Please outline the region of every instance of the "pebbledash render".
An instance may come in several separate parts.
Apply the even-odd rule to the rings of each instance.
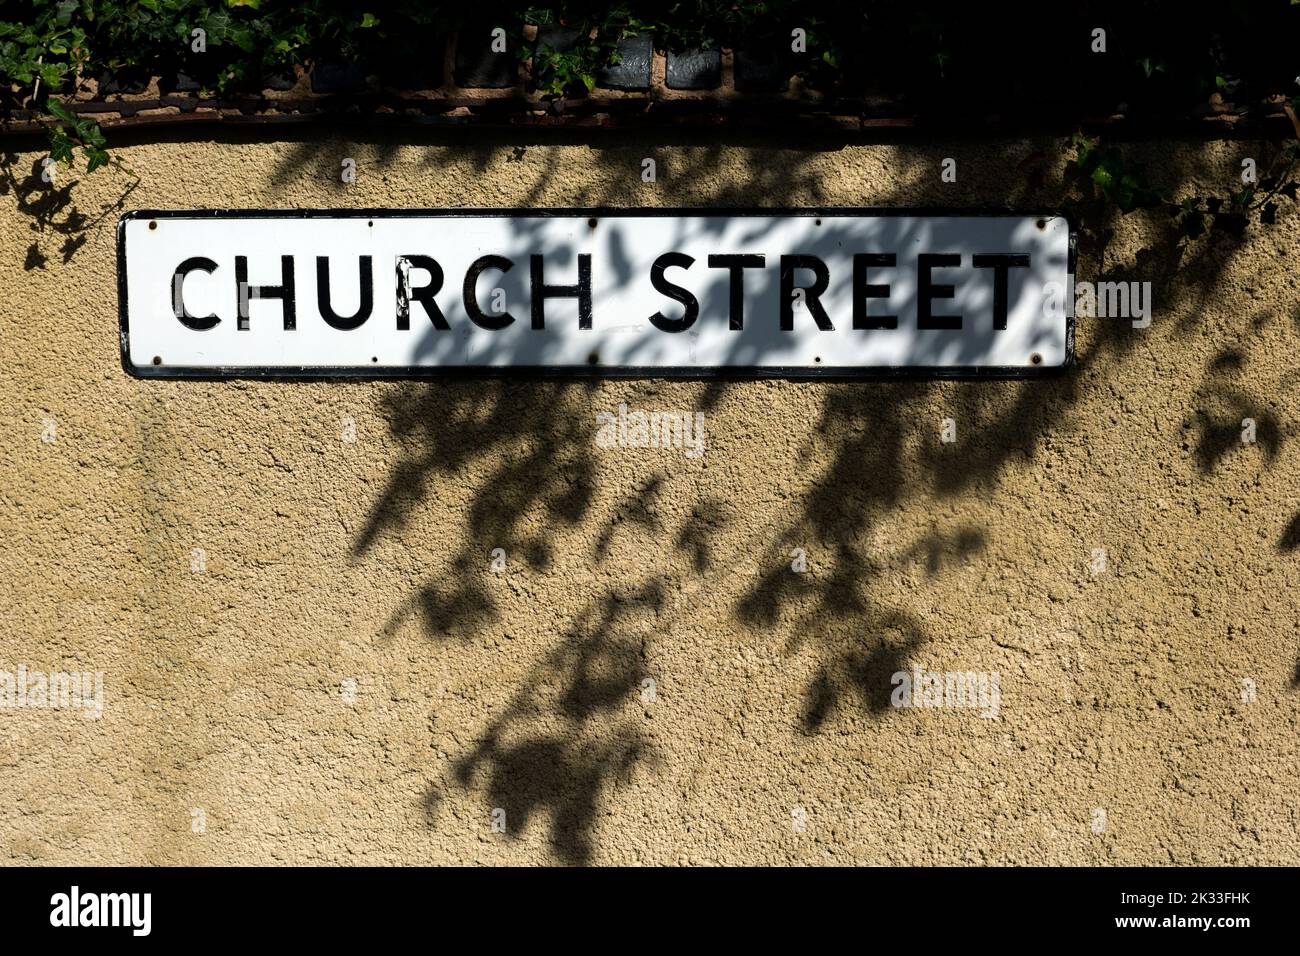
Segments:
[[[255,135],[196,130],[113,145],[139,184],[110,168],[80,179],[71,195],[85,238],[67,245],[66,209],[38,229],[13,189],[0,196],[6,307],[0,339],[0,572],[5,582],[1,671],[103,673],[103,713],[93,721],[68,708],[6,708],[0,738],[0,855],[9,863],[880,863],[1295,864],[1300,751],[1294,727],[1298,587],[1293,339],[1300,240],[1291,217],[1232,242],[1172,246],[1165,221],[1138,211],[1080,229],[1078,282],[1151,282],[1140,317],[1075,316],[1075,364],[1055,376],[992,379],[806,380],[433,375],[420,380],[137,379],[121,366],[115,223],[132,210],[220,209],[1009,207],[1014,211],[1064,208],[1070,197],[1066,136],[870,137],[829,144],[760,133],[671,142],[650,131],[599,140],[529,131],[486,135],[298,129]],[[1259,142],[1155,139],[1125,148],[1166,184],[1235,181]],[[707,450],[596,439],[623,408],[706,416]],[[204,278],[234,285],[234,260],[213,258],[219,271],[185,279],[185,301],[198,316]],[[924,705],[947,674],[978,675],[952,706]],[[893,706],[893,675],[921,673],[921,706]],[[393,309],[394,262],[375,260],[376,292]],[[40,167],[36,145],[14,150],[15,176]],[[275,263],[249,262],[250,281],[275,281]],[[355,182],[338,181],[342,159],[355,159]],[[274,301],[256,302],[251,317],[276,317]],[[506,309],[530,329],[527,300]],[[940,178],[946,157],[961,171],[956,183]]]

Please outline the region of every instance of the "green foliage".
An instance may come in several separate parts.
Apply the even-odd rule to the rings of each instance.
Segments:
[[[1163,203],[1162,197],[1149,184],[1144,171],[1129,164],[1117,146],[1102,147],[1097,140],[1077,134],[1072,139],[1076,154],[1073,165],[1078,175],[1100,195],[1126,213],[1139,208],[1148,208]]]
[[[0,76],[20,86],[35,86],[38,82],[48,89],[56,89],[84,63],[86,52],[86,34],[82,26],[72,20],[79,7],[77,0],[60,0],[60,2],[35,4],[29,19],[20,22],[0,21]]]
[[[47,110],[58,119],[66,123],[66,127],[52,126],[49,131],[52,158],[66,166],[72,165],[74,147],[80,145],[86,160],[88,174],[109,161],[106,149],[106,140],[102,130],[92,118],[79,117],[57,101],[49,100],[46,105]]]
[[[28,88],[38,76],[47,88],[54,88],[81,70],[85,76],[136,69],[165,71],[183,64],[204,72],[207,92],[224,92],[261,79],[264,73],[289,68],[294,62],[324,54],[345,58],[362,52],[370,35],[382,33],[388,17],[335,0],[304,0],[292,4],[267,0],[56,0],[28,0],[6,3],[0,13],[0,74],[7,82]],[[398,32],[433,22],[438,10],[414,3],[383,4],[401,15],[393,22]],[[206,49],[200,57],[191,48],[195,30],[203,30]]]
[[[533,72],[542,92],[551,95],[562,95],[567,92],[593,89],[600,70],[620,61],[617,45],[626,38],[654,32],[654,24],[639,18],[624,4],[614,4],[584,12],[579,10],[561,20],[554,10],[546,8],[530,8],[524,12],[523,22],[535,26],[561,24],[578,32],[578,42],[571,50],[559,51],[544,43],[533,55],[526,45],[520,45],[519,54],[522,58],[534,55]]]
[[[571,51],[560,52],[547,45],[539,49],[536,62],[538,73],[545,76],[544,92],[557,95],[580,86],[589,91],[596,85],[596,70],[600,67],[596,57],[586,47]]]
[[[1228,189],[1221,195],[1193,195],[1174,203],[1151,186],[1142,170],[1128,163],[1119,146],[1101,146],[1099,140],[1076,133],[1072,140],[1076,155],[1069,165],[1090,198],[1115,205],[1124,214],[1140,209],[1163,209],[1174,221],[1181,235],[1190,241],[1214,231],[1241,237],[1252,221],[1267,225],[1274,225],[1281,201],[1295,202],[1300,191],[1300,140],[1290,140],[1282,145],[1256,183],[1242,183],[1240,189]]]
[[[1191,16],[1175,1],[1101,0],[1028,15],[1009,8],[995,17],[980,5],[913,0],[907,4],[872,0],[847,5],[834,0],[535,0],[481,4],[436,0],[167,0],[0,0],[0,72],[11,106],[29,106],[51,126],[51,147],[64,162],[79,148],[92,168],[104,165],[102,134],[90,119],[67,120],[48,107],[73,86],[109,74],[143,77],[186,72],[208,96],[260,88],[264,76],[315,60],[354,60],[379,66],[427,54],[434,37],[467,25],[498,24],[514,35],[521,57],[534,56],[533,74],[545,94],[559,96],[590,91],[601,69],[617,61],[620,40],[650,34],[659,49],[739,47],[786,55],[793,28],[803,29],[806,48],[789,66],[819,88],[852,94],[869,89],[902,96],[920,113],[949,111],[963,116],[1001,104],[1074,102],[1105,109],[1125,100],[1131,115],[1185,111],[1199,95],[1261,97],[1278,91],[1294,77],[1294,38],[1300,14],[1297,7],[1244,4],[1225,8],[1211,24]],[[1126,212],[1164,202],[1113,147],[1077,143],[1077,164],[1091,191]],[[534,49],[521,32],[527,26],[559,25],[575,30],[580,40],[569,50]],[[1248,195],[1225,196],[1218,215],[1245,215],[1278,201],[1262,185]],[[1113,53],[1095,57],[1087,48],[1091,27],[1109,12],[1124,28],[1111,31]],[[1032,55],[1047,32],[1061,38],[1052,60]],[[203,30],[204,52],[193,51],[195,30]]]
[[[340,57],[358,53],[366,36],[377,33],[383,22],[377,14],[330,0],[306,0],[292,5],[263,0],[97,0],[29,0],[0,6],[0,63],[0,77],[38,112],[67,125],[47,124],[52,157],[69,164],[76,148],[82,149],[89,172],[108,162],[103,132],[92,119],[75,117],[49,95],[64,92],[67,84],[108,73],[161,72],[182,69],[197,75],[205,94],[219,94],[260,82],[263,76],[324,51]],[[405,22],[428,22],[429,13],[411,2]],[[205,48],[200,55],[192,49],[196,30],[202,30]]]

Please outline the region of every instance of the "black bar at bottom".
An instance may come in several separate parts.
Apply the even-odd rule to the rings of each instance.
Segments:
[[[1195,938],[1229,946],[1288,928],[1295,869],[1058,868],[912,869],[569,870],[312,868],[12,868],[0,870],[0,920],[6,945],[34,936],[79,941],[156,939],[171,942],[279,942],[337,947],[413,936],[432,946],[500,945],[504,938],[550,945],[558,938],[669,944],[674,940],[763,935],[781,929],[814,938],[857,938],[861,945],[943,942],[966,945],[1063,940],[1166,941],[1180,946]]]

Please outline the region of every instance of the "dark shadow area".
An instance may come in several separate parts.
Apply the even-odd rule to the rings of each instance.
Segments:
[[[1012,463],[1032,463],[1046,439],[1067,419],[1089,377],[1110,375],[1142,339],[1127,319],[1081,319],[1090,324],[1090,344],[1067,375],[1054,380],[1027,382],[960,382],[953,410],[962,430],[959,441],[940,446],[934,437],[935,423],[919,424],[912,410],[937,387],[930,383],[827,386],[817,433],[835,443],[835,457],[778,539],[793,545],[815,543],[824,569],[810,548],[810,573],[794,574],[783,554],[735,606],[739,619],[754,628],[779,627],[795,634],[789,652],[811,645],[821,664],[807,690],[801,727],[810,734],[823,728],[847,698],[878,717],[888,712],[892,673],[907,670],[908,660],[928,639],[921,624],[892,608],[887,573],[921,559],[929,575],[938,577],[983,549],[991,529],[934,530],[882,559],[866,550],[873,530],[885,515],[917,496],[949,497],[971,489],[992,489]],[[1221,234],[1188,243],[1171,223],[1158,241],[1139,251],[1131,265],[1103,269],[1119,211],[1080,197],[1072,182],[1041,179],[1038,204],[1068,210],[1079,227],[1079,276],[1097,281],[1151,281],[1157,304],[1190,294],[1194,303],[1206,303],[1223,294],[1221,273],[1242,241]],[[1203,474],[1241,438],[1242,417],[1254,417],[1266,468],[1276,462],[1284,436],[1277,417],[1232,382],[1239,368],[1229,356],[1220,356],[1208,372],[1195,418],[1202,433],[1195,458]],[[1175,184],[1195,171],[1171,167],[1165,174]],[[1282,541],[1300,543],[1299,517]],[[1205,309],[1188,309],[1197,323]]]
[[[657,614],[665,603],[661,584],[653,579],[630,593],[612,592],[588,605],[548,656],[530,672],[503,713],[491,722],[471,752],[454,765],[454,781],[462,787],[484,787],[493,810],[504,810],[504,832],[513,839],[525,831],[538,814],[549,817],[550,841],[560,861],[570,865],[590,863],[599,808],[608,788],[626,777],[652,753],[636,719],[619,718],[619,711],[643,676],[642,661],[645,644],[643,617]],[[426,797],[426,808],[435,813],[442,799],[440,784],[432,784]],[[538,721],[540,714],[551,714],[553,721]],[[596,722],[599,734],[590,732]]]
[[[445,779],[431,780],[426,805],[435,813],[451,787],[480,794],[504,812],[508,838],[544,821],[559,861],[582,864],[594,859],[604,804],[611,790],[656,756],[652,739],[633,712],[648,641],[670,639],[675,619],[691,613],[689,598],[762,555],[761,570],[731,609],[757,643],[783,637],[782,654],[810,656],[815,664],[795,718],[804,734],[823,733],[838,717],[861,713],[879,721],[891,712],[892,675],[909,669],[930,638],[924,622],[901,608],[890,576],[919,570],[934,583],[979,557],[997,531],[951,515],[909,539],[877,544],[887,517],[912,501],[995,487],[1012,465],[1032,463],[1051,434],[1067,422],[1089,377],[1110,375],[1128,359],[1143,335],[1126,320],[1080,319],[1088,324],[1087,346],[1067,373],[1055,379],[946,384],[962,437],[952,445],[939,445],[933,423],[916,415],[942,387],[932,380],[819,385],[811,392],[814,441],[829,452],[824,470],[792,499],[780,527],[756,527],[740,546],[722,532],[744,521],[745,488],[727,502],[703,493],[682,520],[661,504],[667,475],[661,470],[640,481],[595,531],[591,580],[627,534],[631,542],[681,558],[667,574],[647,571],[642,585],[631,592],[596,583],[593,595]],[[501,621],[485,583],[492,548],[503,548],[512,564],[548,569],[558,533],[590,523],[602,456],[594,453],[593,383],[459,381],[403,385],[386,399],[386,414],[402,452],[353,549],[354,560],[367,559],[380,540],[408,541],[412,517],[430,501],[450,497],[464,505],[465,525],[454,534],[463,544],[394,612],[387,633],[415,614],[432,640],[482,641]],[[1191,298],[1190,314],[1220,292],[1221,270],[1231,260],[1219,238],[1189,244],[1172,225],[1125,266],[1107,265],[1118,212],[1087,198],[1042,155],[991,142],[992,161],[1025,168],[1008,189],[1007,207],[1065,210],[1079,227],[1079,275],[1098,281],[1152,281],[1157,303]],[[710,208],[758,202],[778,208],[821,195],[816,149],[772,151],[781,164],[754,163],[747,178],[720,184]],[[1241,362],[1221,354],[1205,373],[1205,407],[1196,411],[1205,450],[1195,457],[1205,476],[1226,450],[1218,431],[1249,401],[1234,382]],[[537,139],[505,137],[475,147],[478,164],[510,163]],[[674,175],[705,177],[722,159],[722,147],[704,147],[674,159]],[[739,385],[725,380],[691,384],[696,410],[713,410]],[[1277,459],[1282,426],[1267,412],[1255,415],[1267,465]],[[888,192],[862,196],[864,205],[913,205],[907,184],[899,183]],[[567,195],[573,205],[600,205],[607,196],[592,182]],[[644,147],[611,146],[598,151],[612,162],[630,162]],[[502,364],[533,357],[523,341],[493,354]],[[1300,547],[1299,517],[1278,546],[1288,552]],[[426,355],[447,357],[453,344],[429,336]],[[791,568],[791,549],[806,549],[809,567],[803,574]],[[551,188],[545,172],[527,189],[530,202]],[[1172,185],[1197,171],[1172,165],[1164,173]],[[465,476],[486,464],[488,471],[469,485]],[[511,302],[526,294],[521,287],[506,289]],[[715,305],[722,288],[700,295]]]
[[[603,530],[595,545],[594,552],[597,561],[603,561],[607,557],[616,534],[625,526],[630,527],[643,537],[654,537],[662,531],[662,525],[656,513],[657,498],[664,481],[664,475],[656,475],[646,481],[621,505]]]
[[[806,734],[817,734],[842,705],[843,698],[850,697],[865,712],[875,717],[882,717],[890,712],[894,674],[909,670],[911,660],[926,639],[917,621],[909,615],[894,612],[870,621],[882,636],[876,638],[864,649],[850,648],[822,656],[824,661],[805,693],[801,730]]]
[[[385,401],[390,427],[406,451],[353,547],[353,559],[363,559],[382,535],[401,539],[412,514],[427,498],[454,490],[470,464],[487,456],[502,456],[470,506],[462,550],[447,560],[448,572],[419,586],[413,598],[397,609],[384,631],[390,635],[412,612],[421,614],[430,633],[442,638],[455,634],[468,640],[479,626],[497,619],[497,610],[480,577],[464,573],[467,568],[489,568],[493,549],[502,549],[505,560],[545,571],[552,559],[549,539],[526,524],[525,517],[538,511],[546,528],[578,524],[586,514],[594,488],[595,466],[588,450],[591,441],[583,397],[595,384],[530,383],[505,385],[477,382],[452,386],[404,387]]]
[[[1283,442],[1282,426],[1273,411],[1259,411],[1259,402],[1238,384],[1245,375],[1246,357],[1239,349],[1228,349],[1221,352],[1211,361],[1198,392],[1197,406],[1193,420],[1200,434],[1193,452],[1197,465],[1203,474],[1210,474],[1226,455],[1237,449],[1245,449],[1256,443],[1264,449],[1266,467],[1272,464],[1280,452]],[[1253,437],[1249,431],[1253,424]]]
[[[34,235],[27,251],[23,266],[24,270],[45,269],[50,255],[41,247],[46,238],[52,236],[58,242],[58,253],[63,264],[67,264],[86,241],[88,231],[104,222],[111,216],[125,209],[127,200],[139,184],[139,180],[128,181],[116,201],[107,205],[92,216],[82,212],[77,206],[73,193],[80,180],[72,179],[60,185],[59,180],[72,175],[55,164],[47,168],[38,160],[20,177],[18,155],[10,150],[0,154],[0,196],[13,196],[17,214],[27,219],[28,227]],[[45,175],[52,175],[52,181],[45,181]]]
[[[703,573],[713,569],[717,563],[715,537],[735,523],[727,511],[727,506],[721,499],[708,497],[701,500],[692,510],[691,519],[683,525],[677,537],[675,548],[689,557],[691,565],[696,572]]]
[[[1300,512],[1293,517],[1284,530],[1278,545],[1278,549],[1288,554],[1300,548]]]

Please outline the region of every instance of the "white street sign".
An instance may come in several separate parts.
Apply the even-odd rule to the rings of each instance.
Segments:
[[[140,376],[433,376],[463,370],[651,375],[840,376],[891,374],[1016,375],[1059,369],[1072,359],[1072,236],[1068,221],[1059,215],[957,214],[904,210],[344,210],[132,212],[119,223],[119,285],[123,364]]]

